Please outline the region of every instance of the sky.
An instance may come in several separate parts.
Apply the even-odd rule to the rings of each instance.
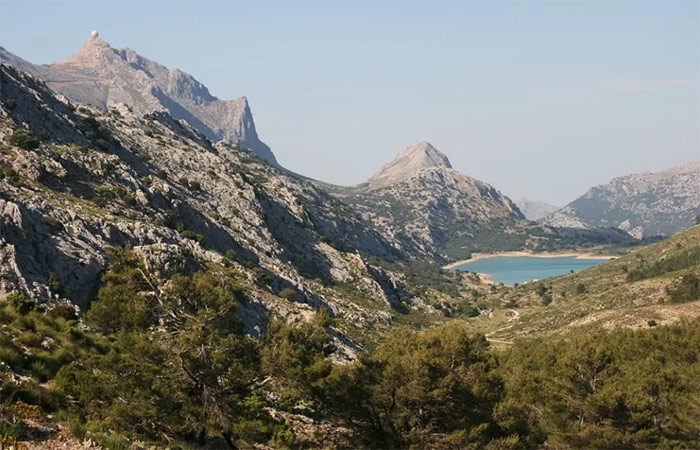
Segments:
[[[657,171],[700,158],[700,1],[566,1],[338,2],[128,1],[50,2],[0,0],[0,46],[36,64],[60,60],[79,50],[94,28],[112,47],[129,47],[146,57],[192,74],[222,100],[248,96],[259,135],[273,150],[282,165],[301,174],[343,186],[363,182],[402,149],[417,141],[429,141],[448,156],[457,171],[488,182],[514,199],[522,196],[563,206],[589,189],[614,177],[641,171]]]

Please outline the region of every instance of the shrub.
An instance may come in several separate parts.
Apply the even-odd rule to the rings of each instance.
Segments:
[[[667,292],[671,299],[671,302],[676,303],[681,303],[700,299],[700,279],[694,274],[688,274],[683,276],[680,282],[676,284],[676,286],[667,288]]]
[[[468,317],[476,317],[480,315],[479,309],[475,306],[469,303],[464,302],[457,305],[457,311],[460,315]]]
[[[47,284],[51,293],[55,295],[62,295],[63,291],[63,288],[60,280],[55,272],[50,272],[48,279],[48,283]]]
[[[295,289],[289,288],[283,288],[278,294],[279,297],[284,298],[288,300],[290,300],[295,296],[297,292]]]
[[[254,270],[255,275],[257,280],[262,283],[269,286],[272,283],[273,279],[271,275],[265,270],[259,267],[255,267]]]
[[[451,297],[457,297],[459,296],[459,292],[457,288],[457,287],[452,284],[445,284],[445,285],[442,290],[443,293]]]
[[[75,123],[75,128],[80,132],[95,145],[102,150],[107,150],[109,149],[112,138],[110,131],[103,125],[93,117],[89,116]]]
[[[27,331],[19,335],[18,340],[21,344],[27,347],[39,347],[43,341],[43,337],[39,334],[35,332]]]
[[[0,362],[3,362],[9,365],[13,370],[19,370],[23,367],[24,359],[22,353],[15,343],[13,343],[11,339],[7,338],[3,335],[0,335],[0,358]]]
[[[667,257],[648,265],[645,262],[640,256],[638,256],[640,268],[630,269],[627,275],[627,281],[636,281],[656,277],[671,272],[680,270],[700,264],[700,246],[694,246],[687,250],[676,252]]]
[[[297,393],[293,390],[288,388],[282,391],[277,401],[277,404],[281,410],[290,412],[299,403],[301,399]]]
[[[586,288],[584,284],[582,283],[578,283],[575,288],[576,293],[578,294],[582,294],[586,292]]]
[[[296,437],[293,430],[290,426],[278,426],[268,444],[273,448],[278,448],[282,449],[289,448],[293,448],[296,441]]]
[[[44,222],[48,225],[55,231],[59,231],[63,229],[63,225],[59,220],[52,217],[48,215],[44,215],[43,218]]]
[[[180,236],[183,238],[190,239],[194,240],[200,244],[204,244],[204,236],[191,230],[182,230],[184,231],[180,231]]]
[[[553,299],[553,296],[551,295],[552,294],[547,292],[541,296],[541,302],[542,306],[547,306],[552,303]]]
[[[35,301],[31,298],[26,295],[19,292],[14,292],[9,294],[6,299],[14,308],[17,311],[21,314],[26,314],[33,310],[36,305]]]
[[[47,312],[47,315],[52,318],[62,318],[68,321],[77,320],[78,318],[74,307],[68,304],[63,303],[56,305]]]
[[[11,144],[26,150],[30,150],[38,148],[40,143],[39,140],[34,137],[34,135],[27,131],[15,131],[10,138],[10,142]]]
[[[19,174],[9,165],[0,165],[0,179],[7,179],[13,183],[18,183],[20,180]]]

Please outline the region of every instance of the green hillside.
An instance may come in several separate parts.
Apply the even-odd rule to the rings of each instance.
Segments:
[[[493,321],[480,318],[471,319],[467,322],[476,329],[487,332],[492,339],[506,342],[520,338],[570,332],[575,329],[608,329],[620,327],[642,328],[673,323],[683,318],[691,318],[700,315],[700,292],[697,284],[700,273],[700,225],[665,240],[636,250],[627,255],[578,273],[530,283],[504,290],[487,298],[490,305],[510,311],[496,311]]]

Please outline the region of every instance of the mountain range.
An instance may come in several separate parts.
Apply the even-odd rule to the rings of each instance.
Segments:
[[[342,347],[351,353],[358,344],[349,338],[365,327],[387,328],[397,314],[442,314],[435,306],[447,298],[438,290],[418,291],[407,264],[417,259],[443,262],[483,245],[482,236],[489,236],[498,250],[505,238],[508,250],[533,244],[540,249],[562,242],[565,247],[629,241],[629,235],[614,231],[572,231],[540,227],[538,236],[514,204],[490,185],[457,173],[443,154],[425,141],[409,147],[365,185],[332,192],[266,161],[247,148],[226,140],[214,143],[183,119],[177,120],[164,110],[143,114],[123,102],[106,108],[75,104],[57,95],[39,78],[2,63],[0,123],[0,293],[19,291],[47,303],[61,297],[85,309],[97,292],[110,248],[128,245],[143,259],[155,282],[165,283],[175,273],[189,273],[215,263],[234,267],[245,277],[255,301],[248,306],[244,322],[248,331],[263,330],[269,315],[292,317],[325,308],[341,323],[338,334],[346,339]]]
[[[213,96],[203,84],[190,75],[177,69],[170,69],[138,54],[129,48],[116,49],[100,38],[97,32],[93,34],[78,52],[66,59],[52,64],[32,64],[0,47],[0,60],[39,77],[52,89],[74,103],[94,106],[104,110],[119,103],[126,103],[138,116],[159,111],[168,112],[174,119],[183,119],[209,139],[215,141],[225,139],[245,146],[275,165],[276,159],[270,148],[259,139],[247,97],[242,96],[234,100],[221,100]]]
[[[441,262],[469,258],[472,252],[492,252],[517,250],[552,251],[571,248],[630,243],[633,239],[623,231],[607,228],[584,229],[568,227],[553,227],[532,222],[525,217],[513,201],[490,184],[460,173],[453,168],[447,156],[427,142],[419,142],[400,151],[394,159],[383,167],[365,183],[350,188],[324,185],[326,189],[355,208],[387,238],[398,243],[401,249],[411,255]]]
[[[509,227],[501,220],[542,220],[546,226],[592,231],[600,228],[617,227],[637,238],[656,234],[668,235],[686,228],[692,224],[698,208],[697,163],[654,174],[646,173],[617,178],[608,184],[593,188],[583,196],[561,209],[545,203],[519,199],[515,203],[493,188],[472,178],[457,177],[446,157],[427,143],[421,143],[409,147],[373,176],[366,185],[343,190],[325,186],[347,199],[363,199],[373,204],[363,210],[382,208],[390,196],[396,202],[415,206],[414,201],[402,197],[404,192],[427,192],[434,187],[454,193],[464,188],[462,201],[450,195],[425,200],[425,206],[432,205],[432,212],[423,209],[422,218],[411,214],[399,220],[413,225],[393,227],[387,232],[397,234],[421,253],[436,255],[435,247],[448,242],[447,234],[470,235],[485,222],[499,221],[501,230]],[[206,87],[192,76],[177,69],[170,69],[147,58],[128,48],[114,49],[94,31],[82,48],[72,56],[53,64],[34,64],[0,47],[0,60],[19,69],[33,74],[43,81],[54,91],[73,103],[93,106],[105,110],[114,105],[125,104],[137,115],[164,111],[177,120],[184,120],[208,139],[214,141],[225,140],[246,147],[276,166],[277,161],[270,148],[259,138],[247,98],[243,96],[233,100],[221,100],[213,96]],[[407,180],[422,169],[431,169],[441,180],[422,177],[421,186],[409,186],[418,180]],[[443,214],[462,215],[462,222],[469,225],[454,233],[445,230],[452,225],[461,226],[456,218],[439,218]],[[374,214],[374,222],[381,225],[391,213]],[[481,194],[480,189],[493,189],[491,201]],[[514,211],[503,213],[514,208],[523,214],[519,218]],[[415,150],[421,146],[431,146],[426,151]],[[439,203],[448,207],[435,209]],[[414,225],[422,219],[425,225]],[[398,219],[400,213],[391,216]]]
[[[371,285],[372,296],[393,310],[411,309],[406,282],[382,265],[416,260],[442,263],[470,257],[471,252],[514,250],[547,251],[614,244],[627,245],[635,240],[612,224],[581,227],[579,222],[538,224],[527,219],[515,203],[493,186],[455,171],[446,155],[426,141],[410,145],[363,184],[351,187],[333,186],[304,178],[279,167],[269,149],[259,140],[246,98],[230,101],[218,100],[192,76],[148,60],[129,49],[113,49],[94,32],[82,49],[68,59],[52,64],[34,65],[2,49],[0,57],[10,65],[3,65],[3,140],[13,147],[24,138],[35,144],[3,155],[5,170],[24,181],[3,188],[3,274],[2,291],[22,290],[44,300],[56,295],[49,287],[51,278],[66,286],[60,294],[84,307],[98,286],[108,247],[128,243],[148,255],[156,245],[164,266],[195,238],[201,248],[194,261],[220,260],[222,255],[243,266],[254,264],[274,277],[272,293],[289,287],[302,302],[341,311],[342,307],[323,293],[327,283],[350,283],[362,292]]]

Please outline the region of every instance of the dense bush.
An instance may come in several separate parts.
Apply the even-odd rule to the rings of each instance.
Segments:
[[[244,334],[237,314],[238,306],[245,296],[229,273],[197,273],[190,277],[179,275],[173,277],[162,291],[155,293],[138,257],[128,250],[111,250],[112,265],[105,275],[105,284],[87,315],[90,322],[113,335],[115,340],[109,352],[86,359],[82,364],[63,367],[56,379],[56,387],[74,399],[68,410],[76,422],[75,430],[88,429],[101,433],[119,433],[126,438],[157,440],[184,439],[201,444],[218,439],[232,447],[269,442],[294,442],[294,436],[285,426],[272,418],[267,411],[267,404],[256,390],[261,374],[258,343]]]
[[[308,395],[312,391],[315,384],[330,373],[332,365],[328,358],[333,352],[335,348],[329,335],[326,330],[331,323],[331,318],[323,312],[316,315],[313,321],[307,322],[297,325],[290,325],[280,321],[272,321],[269,326],[262,350],[262,365],[266,373],[273,374],[283,380],[284,384],[294,391]]]
[[[105,343],[98,335],[86,333],[76,327],[76,321],[61,315],[43,313],[44,308],[38,305],[28,296],[15,292],[0,301],[0,436],[10,435],[23,440],[31,437],[32,432],[23,419],[27,419],[35,424],[44,422],[49,414],[55,413],[66,404],[65,395],[59,390],[43,384],[53,379],[61,368],[66,366],[89,355],[103,351]]]
[[[502,424],[515,429],[532,445],[544,443],[555,448],[620,448],[697,447],[700,441],[700,386],[697,382],[700,371],[700,322],[696,321],[679,326],[660,327],[637,331],[621,331],[574,335],[565,341],[537,340],[518,345],[504,355],[499,373],[505,382],[506,389],[504,401],[497,407],[496,416]]]
[[[148,328],[156,323],[156,310],[157,300],[151,284],[145,275],[144,267],[136,255],[127,249],[109,249],[108,253],[111,263],[110,269],[103,275],[104,286],[100,288],[97,298],[92,304],[85,321],[106,333],[116,333],[122,330],[129,331]]]
[[[696,300],[700,300],[700,279],[694,274],[688,274],[683,276],[680,281],[671,287],[667,288],[668,295],[673,303],[682,303]]]
[[[488,342],[481,336],[470,336],[462,326],[457,324],[421,333],[406,331],[397,332],[390,341],[356,363],[335,367],[330,375],[323,381],[319,396],[330,413],[339,417],[360,434],[366,446],[384,448],[403,448],[412,445],[438,447],[482,447],[492,440],[507,437],[507,433],[493,421],[493,411],[501,398],[502,383],[497,374],[497,361],[494,354],[488,351]]]
[[[31,133],[27,131],[15,131],[10,138],[10,143],[21,148],[26,150],[30,150],[38,148],[40,143],[38,139]]]
[[[111,144],[110,144],[113,139],[110,131],[96,119],[91,115],[80,120],[75,123],[75,128],[100,149],[103,150],[108,150]]]

